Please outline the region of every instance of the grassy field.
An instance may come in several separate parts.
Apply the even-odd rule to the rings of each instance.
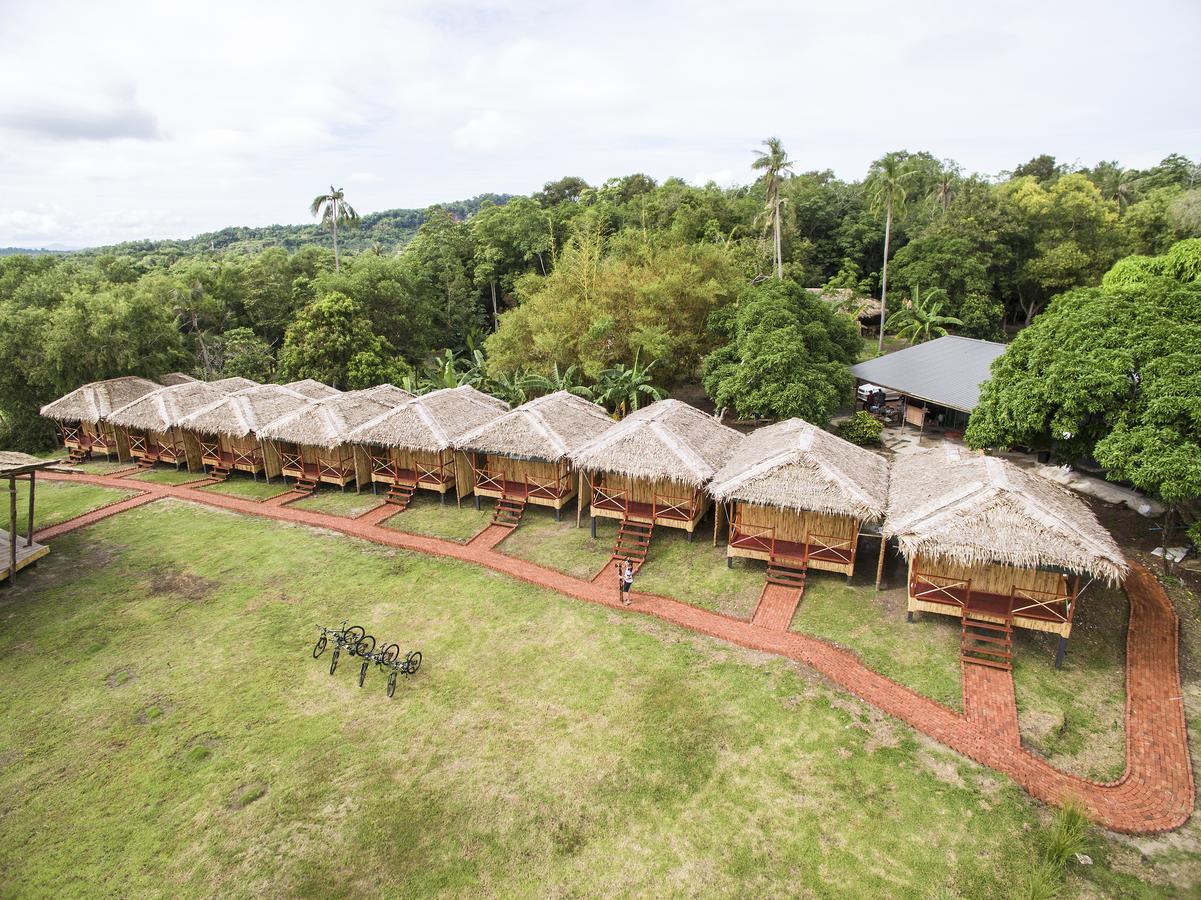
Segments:
[[[358,896],[400,884],[412,895],[612,895],[1007,896],[1018,894],[1044,838],[1048,814],[1009,781],[933,744],[786,661],[732,648],[652,620],[584,604],[463,564],[366,544],[341,536],[164,500],[64,537],[35,573],[1,594],[0,713],[0,893],[7,895]],[[426,656],[424,668],[388,701],[377,673],[359,690],[351,664],[328,675],[327,657],[311,659],[314,625],[347,618]],[[1171,876],[1182,895],[1190,885],[1129,845],[1091,833],[1086,848],[1096,864],[1072,869],[1070,893],[1090,896],[1155,896]]]
[[[205,491],[226,494],[248,500],[262,501],[279,495],[288,492],[289,488],[281,479],[276,479],[269,484],[262,476],[258,480],[252,479],[249,475],[239,474],[234,474],[226,481],[200,488]]]
[[[610,520],[598,520],[598,537],[593,539],[585,516],[583,528],[577,528],[574,508],[564,511],[561,522],[555,522],[552,509],[527,505],[520,526],[509,535],[498,548],[506,554],[540,564],[584,580],[591,580],[609,557],[616,532],[615,524],[604,525]]]
[[[35,528],[42,528],[57,524],[102,506],[134,496],[135,491],[126,491],[85,484],[75,484],[38,478],[35,490]],[[17,483],[18,493],[18,532],[23,534],[27,526],[28,514],[28,480],[19,479]],[[9,510],[6,505],[0,510],[0,528],[7,530]],[[3,496],[7,502],[7,493]]]
[[[203,472],[190,472],[185,469],[176,470],[176,469],[159,466],[138,474],[128,476],[131,480],[162,484],[173,485],[183,484],[202,480],[206,477]]]
[[[382,496],[373,495],[369,490],[358,494],[350,490],[343,492],[335,488],[320,488],[309,497],[288,504],[292,507],[325,514],[352,518],[356,518],[375,508],[383,502]]]
[[[418,490],[408,508],[382,522],[383,526],[410,533],[433,536],[464,543],[468,541],[487,526],[492,516],[492,507],[486,505],[480,510],[475,510],[469,498],[465,500],[461,508],[457,506],[453,495],[447,497],[445,505],[441,504],[437,495],[428,491]]]

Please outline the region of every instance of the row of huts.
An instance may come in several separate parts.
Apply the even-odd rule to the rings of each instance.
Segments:
[[[712,507],[714,543],[725,528],[728,555],[766,561],[768,581],[801,588],[810,569],[853,575],[860,546],[868,537],[879,540],[875,566],[878,586],[887,542],[894,541],[908,563],[908,610],[960,616],[976,647],[1006,666],[1013,626],[1055,633],[1065,642],[1070,633],[1078,595],[1091,580],[1119,583],[1127,566],[1113,540],[1080,497],[1005,460],[942,447],[888,460],[796,418],[742,434],[676,399],[657,402],[615,423],[602,407],[567,392],[553,393],[513,408],[467,385],[414,396],[390,385],[344,393],[311,380],[282,385],[258,384],[242,379],[162,385],[139,378],[120,378],[84,386],[42,409],[60,423],[64,445],[77,456],[100,452],[150,465],[162,461],[224,479],[233,471],[289,479],[304,492],[323,482],[345,487],[383,486],[388,501],[404,509],[418,489],[497,502],[493,522],[516,527],[528,504],[550,507],[557,515],[577,497],[577,526],[587,509],[594,533],[598,516],[620,520],[613,555],[642,561],[657,527],[681,528],[691,537]]]

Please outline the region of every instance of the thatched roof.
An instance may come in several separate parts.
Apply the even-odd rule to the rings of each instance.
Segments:
[[[1097,577],[1114,584],[1123,580],[1128,566],[1116,543],[1080,497],[1050,481],[1002,459],[969,454],[950,446],[899,456],[893,465],[884,534],[896,538],[903,553],[910,558],[917,554],[967,565],[996,562],[1023,568],[1054,567]]]
[[[411,399],[417,395],[391,384],[386,383],[356,392],[367,396],[372,399],[390,406],[397,406]]]
[[[46,469],[59,465],[60,459],[45,459],[14,451],[0,451],[0,475],[8,476],[22,474],[40,469]]]
[[[222,434],[232,437],[244,437],[257,434],[263,427],[313,402],[305,396],[280,385],[266,384],[251,387],[228,395],[186,416],[177,423],[179,427],[203,434]]]
[[[182,372],[174,372],[159,376],[159,381],[162,385],[169,386],[198,381],[194,377]]]
[[[95,424],[112,412],[139,397],[158,389],[162,386],[147,379],[134,376],[125,376],[112,379],[90,383],[78,388],[59,399],[40,408],[41,415],[61,421],[80,421]]]
[[[716,419],[689,405],[673,398],[656,402],[630,415],[570,454],[576,468],[593,471],[605,471],[645,480],[669,480],[697,487],[703,487],[728,460],[744,439],[740,433],[719,423]]]
[[[523,459],[543,460],[556,463],[589,440],[598,436],[614,424],[604,408],[566,391],[559,391],[523,404],[463,436],[455,445],[461,449]]]
[[[854,318],[863,319],[874,317],[879,317],[881,309],[881,300],[864,296],[849,288],[807,288],[808,292],[816,296],[825,303]]]
[[[801,511],[850,516],[863,521],[876,521],[883,518],[888,498],[888,465],[884,458],[798,418],[793,418],[756,430],[745,439],[709,485],[709,492],[720,501],[734,500]]]
[[[310,378],[306,378],[288,383],[283,386],[312,399],[321,399],[339,394],[340,390]]]
[[[220,389],[226,394],[257,386],[258,382],[238,376],[215,380],[207,383]]]
[[[357,427],[389,411],[393,406],[368,397],[365,392],[347,392],[311,402],[261,428],[257,433],[261,437],[328,449],[332,449],[346,443],[347,435]]]
[[[348,442],[435,452],[454,448],[462,436],[503,414],[509,408],[501,401],[467,386],[438,390],[409,400],[355,429],[347,437]]]
[[[161,388],[142,396],[114,411],[107,417],[110,422],[119,426],[162,432],[170,429],[186,416],[227,396],[227,392],[213,384],[200,381],[191,381]]]

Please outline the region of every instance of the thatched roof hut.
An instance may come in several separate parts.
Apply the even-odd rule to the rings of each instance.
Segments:
[[[383,447],[399,447],[430,452],[453,449],[462,436],[503,414],[508,408],[504,402],[465,385],[455,388],[446,388],[415,397],[380,415],[350,432],[348,441]]]
[[[159,376],[158,381],[165,386],[170,386],[193,382],[199,380],[194,377],[185,373],[179,372],[173,372]]]
[[[288,383],[282,386],[315,400],[321,399],[343,393],[337,389],[310,378],[306,378]]]
[[[249,388],[256,387],[260,383],[251,379],[238,376],[219,379],[208,382],[211,386],[219,388],[223,393],[228,394]]]
[[[864,521],[876,521],[883,518],[888,498],[888,464],[882,457],[798,418],[794,418],[755,430],[740,444],[709,485],[709,491],[717,501],[738,501],[799,511],[812,511]]]
[[[331,450],[347,442],[347,435],[357,427],[388,412],[392,407],[368,396],[363,392],[348,392],[313,401],[266,425],[258,431],[260,438],[284,441],[296,444]]]
[[[308,397],[281,385],[265,384],[251,387],[228,395],[187,415],[178,422],[179,426],[198,433],[223,435],[233,438],[256,436],[262,428],[312,402]]]
[[[43,416],[60,421],[76,421],[94,424],[105,418],[113,411],[144,395],[162,388],[159,384],[144,378],[133,376],[125,376],[87,384],[42,407],[40,411]]]
[[[194,380],[164,387],[144,395],[112,412],[108,420],[117,426],[156,432],[166,432],[188,415],[225,397],[228,393],[213,384]]]
[[[698,488],[703,487],[728,460],[744,439],[741,434],[694,407],[674,399],[665,399],[635,412],[569,454],[576,469],[607,472],[645,481],[672,481]]]
[[[472,431],[458,440],[457,447],[464,450],[519,459],[558,462],[588,441],[598,436],[614,424],[607,412],[598,405],[565,391],[559,391],[525,403]]]
[[[1083,500],[1063,487],[1002,459],[969,454],[951,446],[900,456],[893,465],[884,534],[896,539],[903,553],[911,559],[917,556],[967,566],[1001,564],[1022,569],[1051,568],[1089,575],[1111,583],[1121,583],[1129,568],[1119,548]]]
[[[351,393],[359,393],[391,407],[397,406],[411,399],[416,395],[408,391],[387,383]]]

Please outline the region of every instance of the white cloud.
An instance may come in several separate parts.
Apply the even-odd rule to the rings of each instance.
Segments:
[[[721,187],[726,187],[736,183],[736,179],[732,169],[727,168],[709,172],[699,172],[695,174],[689,179],[689,183],[699,186],[703,186],[711,182],[716,184]]]
[[[505,146],[514,146],[521,142],[522,128],[512,117],[495,110],[488,110],[470,119],[451,133],[452,144],[457,148],[469,150],[490,151]]]

